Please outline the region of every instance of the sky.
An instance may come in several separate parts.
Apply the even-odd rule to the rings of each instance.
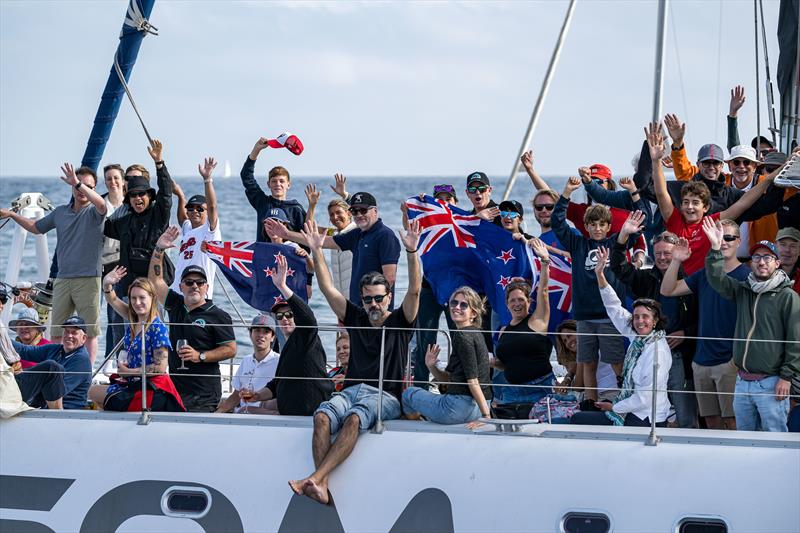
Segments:
[[[208,155],[230,162],[235,176],[257,138],[292,131],[303,141],[306,150],[299,158],[285,150],[268,150],[256,171],[263,175],[272,165],[283,165],[298,176],[330,176],[339,171],[349,176],[463,176],[480,169],[498,182],[505,182],[516,158],[568,5],[566,1],[514,2],[262,2],[157,0],[151,19],[161,35],[145,37],[129,86],[151,134],[165,142],[165,158],[174,176],[196,175],[198,162]],[[55,176],[62,161],[79,163],[113,58],[128,0],[52,1],[0,0],[0,176]],[[580,0],[532,144],[537,169],[544,175],[573,175],[579,166],[598,162],[610,165],[616,176],[629,175],[652,109],[657,2],[644,0],[626,1]],[[740,114],[741,137],[748,142],[756,133],[753,4],[750,0],[672,0],[669,14],[663,109],[688,121],[687,147],[691,156],[706,141],[724,145],[730,88],[743,84],[748,100]],[[123,104],[102,163],[148,162],[145,137],[127,100]],[[770,65],[774,77],[778,51],[775,35],[779,1],[764,0]],[[762,70],[762,132],[767,119]]]

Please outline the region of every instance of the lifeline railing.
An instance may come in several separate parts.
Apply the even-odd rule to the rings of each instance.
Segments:
[[[361,330],[380,331],[381,343],[379,358],[379,374],[375,380],[367,380],[378,382],[379,399],[377,410],[377,421],[371,432],[378,434],[383,433],[384,427],[382,418],[385,383],[419,383],[410,379],[410,354],[406,366],[406,378],[398,380],[384,378],[386,331],[424,331],[444,333],[448,341],[448,358],[452,351],[451,341],[447,330],[435,328],[409,328],[378,326],[342,326],[331,324],[319,324],[317,325],[295,325],[295,329],[316,329],[322,331]],[[689,391],[673,389],[658,389],[657,383],[659,352],[658,343],[655,343],[655,356],[653,361],[650,415],[650,431],[645,443],[648,447],[657,445],[660,439],[656,431],[656,415],[659,392],[687,394],[704,394],[720,396],[774,396],[774,392],[764,393],[752,393]],[[151,419],[147,403],[147,385],[145,328],[141,326],[141,356],[142,412],[137,424],[148,425]],[[479,384],[480,386],[526,388],[533,389],[557,389],[557,384],[544,385],[522,384],[501,384],[489,382]],[[512,425],[530,423],[525,420],[501,420],[480,418],[480,421],[497,425],[499,432]],[[566,335],[604,337],[626,337],[618,333],[581,333],[571,331],[567,332],[550,332],[546,335]],[[729,340],[733,342],[747,342],[749,339],[691,336],[674,336],[666,335],[665,338],[679,338],[691,340]],[[772,339],[750,339],[750,343],[787,344],[800,344],[800,341]],[[315,377],[279,376],[280,380],[331,381],[328,377]],[[121,340],[96,370],[90,373],[95,377],[110,359],[111,354],[118,353],[122,344]],[[177,376],[224,379],[224,376],[180,372]],[[465,382],[440,381],[432,380],[425,383],[436,385],[470,385]],[[611,391],[623,391],[617,387],[592,387],[582,386],[582,390]],[[239,328],[250,328],[248,324],[206,324],[206,326],[221,326]],[[504,331],[503,334],[542,335],[546,333],[518,331]],[[468,331],[484,334],[497,332],[490,330],[471,329]],[[64,371],[63,374],[86,374],[87,372]],[[192,325],[185,323],[163,322],[167,325]],[[800,400],[800,395],[788,394],[788,398]],[[153,377],[170,373],[150,373]],[[126,322],[122,325],[130,327],[132,323]],[[345,376],[344,381],[354,381]],[[26,372],[38,372],[27,368]]]

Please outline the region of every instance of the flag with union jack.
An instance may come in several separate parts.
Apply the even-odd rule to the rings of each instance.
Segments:
[[[487,296],[493,310],[501,316],[501,323],[506,324],[510,321],[510,315],[505,304],[504,290],[513,277],[532,278],[523,242],[513,239],[511,233],[466,211],[426,195],[422,198],[413,196],[406,201],[409,219],[419,221],[421,232],[419,248],[425,277],[430,284],[439,303],[445,305],[456,288],[466,285]]]
[[[549,290],[550,316],[548,331],[552,333],[561,322],[572,318],[572,269],[570,260],[551,252],[550,256],[549,279],[548,286]],[[533,279],[533,285],[532,300],[535,305],[536,299],[535,294],[538,289],[541,269],[541,262],[531,249],[527,247],[528,258],[532,267]]]
[[[214,241],[206,243],[206,252],[217,265],[239,295],[249,306],[264,312],[269,312],[274,304],[283,299],[272,281],[272,276],[277,272],[277,258],[282,255],[287,258],[287,284],[291,290],[306,302],[308,298],[306,286],[307,279],[305,258],[296,255],[294,247],[262,242],[240,241]]]

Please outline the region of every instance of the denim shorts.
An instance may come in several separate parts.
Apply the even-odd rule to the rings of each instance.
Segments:
[[[552,372],[544,376],[520,385],[532,385],[532,387],[518,386],[510,385],[505,377],[505,373],[501,371],[496,371],[492,379],[493,385],[493,394],[494,400],[497,405],[517,403],[535,403],[552,392],[552,384],[555,376]]]
[[[472,396],[453,394],[436,394],[418,387],[410,387],[403,392],[402,399],[404,410],[408,413],[419,413],[429,420],[439,424],[460,424],[469,422],[480,418],[481,414],[477,404]]]
[[[362,383],[351,386],[333,395],[330,400],[321,403],[314,414],[323,413],[329,418],[331,434],[337,433],[348,416],[355,414],[359,417],[361,431],[369,430],[377,421],[377,412],[380,395],[377,388]],[[401,405],[397,398],[384,391],[382,398],[382,407],[381,420],[388,420],[400,418],[401,413]]]

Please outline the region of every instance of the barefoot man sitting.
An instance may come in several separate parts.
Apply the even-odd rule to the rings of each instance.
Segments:
[[[350,358],[344,389],[319,406],[314,415],[314,429],[312,441],[312,452],[316,470],[307,478],[288,482],[297,495],[305,495],[323,504],[328,504],[331,498],[328,489],[329,476],[353,451],[360,432],[370,429],[377,421],[378,402],[382,402],[381,420],[396,419],[401,413],[402,379],[408,356],[409,343],[413,335],[418,308],[421,283],[421,271],[417,250],[420,235],[419,224],[412,221],[409,232],[400,236],[408,258],[408,289],[401,307],[389,312],[392,288],[384,276],[376,272],[365,274],[360,281],[361,306],[356,306],[335,288],[322,251],[322,246],[325,236],[319,234],[316,224],[313,220],[305,224],[303,235],[312,251],[319,287],[339,320],[343,322],[350,335]],[[378,387],[381,348],[382,326],[386,326],[384,348],[384,393],[380,395]],[[331,436],[337,433],[337,439],[332,444]]]

